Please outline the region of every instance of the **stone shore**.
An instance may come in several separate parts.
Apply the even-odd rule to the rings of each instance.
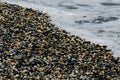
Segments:
[[[117,60],[114,56],[113,58],[113,53],[112,51],[107,49],[107,46],[100,46],[99,44],[95,44],[91,42],[69,33],[64,30],[59,29],[55,24],[51,23],[51,19],[49,15],[45,13],[35,10],[29,9],[31,8],[26,8],[13,4],[4,3],[0,3],[0,80],[120,80],[120,59],[118,56]]]

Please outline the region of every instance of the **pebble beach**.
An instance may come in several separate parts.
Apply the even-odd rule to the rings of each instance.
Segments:
[[[95,44],[91,42],[74,35],[71,34],[64,30],[58,28],[55,24],[51,23],[51,18],[49,14],[45,13],[29,8],[22,7],[14,4],[2,3],[0,3],[0,79],[3,80],[9,79],[12,80],[119,80],[120,78],[120,57],[115,58],[112,51],[108,49],[106,45],[102,46],[98,45],[100,44]]]

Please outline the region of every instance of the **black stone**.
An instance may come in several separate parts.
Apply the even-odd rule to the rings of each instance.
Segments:
[[[52,72],[49,70],[48,70],[44,72],[44,75],[48,75]]]
[[[2,10],[0,10],[0,14],[2,14]]]

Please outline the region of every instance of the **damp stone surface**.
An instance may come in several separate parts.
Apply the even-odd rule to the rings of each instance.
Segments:
[[[119,80],[120,78],[120,58],[114,58],[113,56],[113,52],[107,49],[106,50],[107,46],[101,46],[85,40],[77,36],[73,35],[69,33],[64,30],[59,29],[55,24],[51,23],[51,19],[49,15],[46,13],[41,12],[33,10],[29,8],[25,8],[14,4],[2,3],[0,3],[0,79],[3,80]]]

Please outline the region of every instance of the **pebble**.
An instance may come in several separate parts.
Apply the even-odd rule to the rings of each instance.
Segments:
[[[49,15],[45,13],[38,11],[33,10],[29,8],[26,8],[16,5],[17,4],[0,3],[0,79],[3,80],[18,80],[18,79],[22,80],[26,79],[35,80],[111,80],[119,80],[120,78],[120,58],[117,58],[117,59],[113,57],[113,52],[110,50],[108,50],[106,45],[104,46],[100,46],[99,44],[95,44],[91,42],[69,33],[64,30],[59,29],[55,24],[51,23],[51,19]]]

